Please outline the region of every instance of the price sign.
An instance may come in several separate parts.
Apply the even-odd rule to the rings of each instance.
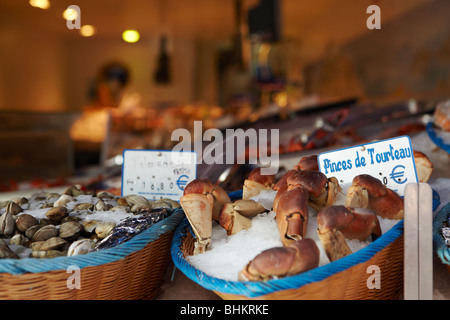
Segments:
[[[418,180],[410,138],[407,136],[403,136],[394,138],[327,152],[322,153],[318,155],[319,170],[328,177],[336,177],[341,185],[350,186],[354,177],[361,174],[367,174],[377,178],[382,181],[385,186],[403,196],[405,187],[408,182],[418,182]]]
[[[144,150],[132,150],[131,149],[123,151],[122,179],[122,196],[133,194],[141,195],[150,200],[155,200],[163,198],[169,198],[178,201],[183,194],[185,186],[190,182],[196,178],[196,171],[197,167],[196,162],[197,156],[195,152],[172,151]]]

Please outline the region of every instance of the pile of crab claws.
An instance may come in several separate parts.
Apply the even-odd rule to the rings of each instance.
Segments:
[[[258,195],[265,190],[272,190],[275,183],[275,175],[263,175],[261,172],[261,167],[257,167],[251,171],[247,179],[244,180],[243,190],[243,194],[242,199],[247,200]]]
[[[232,235],[237,233],[240,231],[248,229],[253,225],[251,219],[258,214],[266,211],[266,209],[257,202],[253,200],[237,200],[232,203],[226,203],[223,207],[220,214],[219,219],[219,224],[226,230],[228,235]]]
[[[317,231],[320,241],[327,255],[328,259],[332,262],[352,253],[351,249],[348,246],[346,239],[355,239],[364,241],[371,237],[372,241],[381,236],[382,232],[380,226],[377,214],[371,210],[362,208],[355,208],[339,205],[337,206],[328,206],[321,210],[317,215],[318,230]]]
[[[276,202],[274,200],[274,210],[276,214],[276,221],[280,237],[281,240],[284,246],[288,246],[292,242],[303,238],[306,233],[309,218],[308,207],[308,193],[304,188],[297,186],[293,186],[295,187],[282,189],[277,193]]]
[[[319,264],[320,256],[320,252],[314,240],[307,238],[292,242],[288,247],[275,247],[263,251],[252,260],[238,273],[238,281],[264,281],[280,277],[284,277],[297,274],[316,268]]]
[[[404,213],[404,203],[402,198],[395,192],[387,187],[378,179],[370,175],[362,174],[361,175],[355,176],[347,192],[345,203],[346,206],[352,207],[369,208],[383,218],[398,220],[403,219]]]
[[[194,252],[194,255],[205,252],[211,241],[212,225],[212,219],[218,221],[219,219],[220,212],[225,204],[231,202],[231,201],[227,193],[220,187],[211,183],[208,179],[196,179],[192,181],[185,187],[183,196],[180,199],[180,203],[196,237]]]

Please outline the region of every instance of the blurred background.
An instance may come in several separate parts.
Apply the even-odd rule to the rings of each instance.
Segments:
[[[450,2],[446,0],[321,0],[311,1],[289,0],[69,0],[0,0],[0,191],[17,189],[24,180],[34,185],[55,184],[71,176],[82,175],[83,168],[94,165],[104,167],[126,148],[169,149],[174,145],[169,136],[175,128],[191,129],[194,120],[203,120],[203,128],[264,127],[283,127],[280,153],[339,143],[336,135],[319,145],[316,132],[326,124],[342,128],[347,142],[384,136],[372,131],[365,136],[354,129],[375,122],[380,123],[385,136],[393,135],[424,127],[417,118],[400,124],[409,126],[402,132],[386,128],[387,120],[405,119],[412,113],[419,116],[432,113],[436,102],[448,98],[450,91]],[[371,5],[378,5],[381,13],[381,29],[369,29],[366,24],[371,14],[365,11]],[[367,116],[349,121],[349,114]]]

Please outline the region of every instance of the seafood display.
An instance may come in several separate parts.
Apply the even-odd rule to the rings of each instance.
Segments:
[[[124,242],[145,230],[155,223],[164,219],[180,206],[178,202],[168,199],[150,201],[139,195],[118,196],[104,191],[93,193],[86,192],[75,186],[69,186],[61,194],[53,193],[39,192],[27,198],[23,197],[0,203],[0,258],[50,258],[62,256],[71,256],[109,248]]]
[[[209,249],[214,220],[226,231],[227,236],[235,236],[252,227],[252,222],[260,215],[273,212],[276,226],[281,245],[276,245],[260,251],[244,265],[237,275],[239,281],[264,281],[297,274],[319,267],[322,251],[329,262],[335,261],[352,253],[355,247],[349,245],[349,241],[357,241],[363,243],[370,243],[382,235],[381,220],[391,226],[398,220],[403,218],[403,198],[387,187],[378,179],[366,174],[355,176],[351,185],[341,186],[336,178],[326,176],[318,170],[317,156],[313,155],[303,158],[277,181],[272,175],[262,179],[259,168],[255,168],[244,182],[242,199],[232,201],[223,195],[225,191],[207,180],[191,182],[192,186],[188,185],[180,203],[184,210],[189,212],[188,219],[196,237],[195,249],[192,257],[206,253]],[[416,168],[422,182],[428,181],[434,167],[425,154],[417,152]],[[272,191],[272,210],[259,206],[257,195],[268,190]],[[218,207],[222,206],[217,220],[213,218],[214,203]],[[310,229],[312,225],[317,236],[312,239]],[[194,198],[198,201],[194,206],[190,200]]]

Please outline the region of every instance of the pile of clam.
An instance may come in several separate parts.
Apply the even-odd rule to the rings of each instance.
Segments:
[[[119,222],[128,217],[146,212],[156,208],[175,208],[179,206],[178,202],[168,199],[162,199],[151,202],[141,195],[129,195],[122,197],[103,191],[94,194],[85,192],[76,186],[70,186],[61,193],[38,193],[28,198],[24,197],[7,201],[0,202],[0,258],[51,258],[61,256],[70,256],[87,253],[93,251],[97,243],[108,236]]]

